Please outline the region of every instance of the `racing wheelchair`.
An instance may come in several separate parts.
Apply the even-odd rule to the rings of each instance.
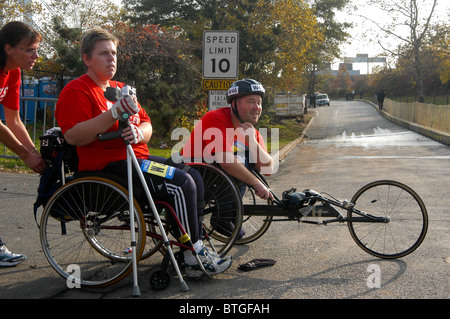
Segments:
[[[39,223],[41,244],[46,258],[55,271],[74,287],[104,287],[118,282],[133,272],[133,296],[140,296],[137,277],[137,263],[159,252],[164,255],[160,270],[155,271],[150,277],[150,284],[153,289],[164,289],[169,285],[170,277],[167,270],[171,261],[180,282],[182,292],[189,290],[180,271],[183,265],[182,250],[191,250],[204,273],[208,276],[193,248],[190,238],[178,219],[170,201],[153,201],[153,200],[131,146],[127,145],[127,154],[128,182],[113,175],[100,172],[77,172],[76,149],[66,143],[59,128],[54,128],[41,137],[41,154],[51,167],[41,178],[38,199],[35,204],[35,215],[40,206],[44,207]],[[203,233],[204,239],[210,244],[212,251],[223,256],[231,249],[242,223],[242,200],[234,182],[219,169],[213,166],[201,166],[205,187],[206,216],[213,215],[216,220],[233,225],[233,231],[220,234],[206,221]],[[120,138],[121,130],[99,136],[100,140]],[[154,169],[160,173],[169,168],[169,166],[154,163]],[[132,180],[132,164],[136,169],[141,183]],[[127,125],[129,116],[125,113],[120,125],[122,130]],[[173,253],[173,247],[180,247],[180,252]]]
[[[416,192],[406,185],[396,181],[388,180],[380,180],[369,183],[357,191],[350,201],[337,199],[326,193],[319,193],[310,189],[299,192],[294,188],[284,191],[280,199],[271,189],[265,178],[256,169],[251,169],[252,173],[268,188],[274,197],[274,201],[260,202],[251,188],[247,187],[243,200],[243,215],[242,227],[245,231],[243,235],[235,240],[233,244],[246,244],[258,240],[268,229],[272,222],[287,221],[295,221],[302,223],[320,225],[327,225],[333,223],[347,223],[348,229],[353,239],[362,250],[376,257],[386,259],[394,259],[403,257],[415,251],[421,244],[425,238],[428,228],[428,216],[426,208],[422,200]],[[200,166],[199,171],[203,171]]]

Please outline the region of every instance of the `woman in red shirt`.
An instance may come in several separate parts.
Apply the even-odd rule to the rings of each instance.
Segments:
[[[104,93],[108,87],[115,87],[122,88],[125,84],[111,80],[116,73],[117,55],[116,47],[119,42],[115,36],[100,28],[94,28],[85,34],[81,43],[81,54],[87,70],[86,74],[68,83],[60,94],[56,107],[55,116],[67,142],[77,147],[77,151],[79,163],[78,171],[104,171],[126,178],[126,147],[121,139],[98,142],[98,135],[118,130],[118,113],[127,110],[131,117],[130,126],[123,130],[122,137],[130,142],[140,164],[147,159],[160,163],[167,160],[149,155],[147,144],[152,136],[152,127],[150,119],[143,108],[141,108],[134,96],[123,96],[115,103],[109,101],[104,97]],[[155,185],[157,181],[149,174],[144,174],[149,187],[154,192],[161,187],[174,197],[174,208],[181,222],[188,233],[205,268],[212,275],[225,271],[231,264],[231,259],[227,258],[222,259],[216,254],[211,254],[202,243],[200,237],[201,225],[199,220],[197,203],[202,200],[203,190],[197,188],[203,185],[200,175],[192,169],[188,174],[183,169],[176,168],[173,176],[163,184]],[[185,252],[186,271],[189,276],[195,277],[202,274],[193,256],[190,252]]]
[[[22,159],[28,167],[38,173],[43,173],[47,167],[36,148],[20,118],[19,92],[21,83],[21,68],[28,71],[33,68],[35,62],[38,57],[37,51],[41,40],[41,35],[31,27],[21,22],[10,22],[3,27],[0,31],[0,102],[3,106],[7,126],[0,121],[0,142],[10,149]],[[18,255],[10,252],[0,238],[0,266],[14,266],[26,259],[24,255]]]

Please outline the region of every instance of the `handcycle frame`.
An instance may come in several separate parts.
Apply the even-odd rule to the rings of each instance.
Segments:
[[[257,204],[254,192],[250,186],[245,185],[250,196],[250,200],[244,198],[242,210],[242,227],[245,231],[250,229],[251,235],[246,234],[232,243],[235,244],[245,244],[253,242],[262,236],[267,230],[272,222],[287,221],[296,221],[300,223],[320,225],[328,225],[334,223],[347,223],[351,235],[358,246],[368,253],[379,258],[392,259],[406,256],[418,248],[425,238],[428,227],[428,217],[425,205],[419,196],[409,187],[399,182],[387,180],[375,181],[364,186],[355,194],[351,200],[339,200],[330,195],[326,196],[310,189],[297,193],[295,188],[284,192],[281,199],[273,192],[265,179],[256,169],[250,170],[272,193],[274,200],[263,204]],[[208,169],[208,163],[192,163],[191,165],[201,172]],[[290,194],[299,196],[294,204],[288,199]],[[261,223],[259,219],[252,225],[253,218],[263,218]],[[346,217],[337,209],[341,209],[347,212]],[[320,218],[320,221],[310,219],[309,217]],[[236,228],[235,233],[242,231]],[[384,236],[384,242],[380,241]],[[380,210],[378,206],[382,206]]]
[[[256,216],[288,217],[285,219],[272,219],[272,221],[289,221],[296,220],[299,222],[320,225],[326,225],[330,223],[343,222],[358,222],[381,223],[388,223],[390,218],[373,216],[365,212],[354,208],[352,203],[346,200],[342,201],[326,197],[312,190],[305,190],[306,195],[302,200],[313,204],[298,209],[284,210],[280,209],[280,206],[283,205],[282,200],[269,188],[270,191],[274,197],[273,205],[245,205],[244,209],[245,215]],[[362,217],[344,217],[334,206],[347,210],[349,210]],[[302,220],[302,217],[334,217],[336,218],[320,221]],[[268,184],[259,172],[253,169],[252,173],[268,188]],[[320,202],[324,205],[317,205],[316,202]],[[289,191],[295,192],[296,188]]]

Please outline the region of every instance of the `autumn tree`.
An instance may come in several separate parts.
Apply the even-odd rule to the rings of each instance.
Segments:
[[[329,65],[337,58],[341,55],[340,45],[348,39],[349,35],[346,30],[351,27],[351,23],[340,23],[335,18],[336,11],[344,10],[348,4],[349,0],[312,0],[311,5],[314,14],[317,18],[317,24],[323,35],[322,41],[316,41],[307,53],[307,62],[303,70],[302,75],[305,80],[302,87],[304,92],[311,94],[317,90],[316,85],[324,83],[328,77],[326,70],[329,69]]]
[[[432,23],[432,19],[436,13],[437,0],[420,1],[416,0],[368,0],[367,5],[380,10],[388,17],[390,22],[386,24],[380,22],[368,16],[364,17],[372,22],[383,32],[385,36],[392,37],[400,44],[396,47],[389,46],[380,35],[378,42],[383,49],[398,58],[409,59],[414,75],[414,79],[418,101],[424,101],[424,58],[423,49],[426,39],[429,34]]]
[[[298,86],[302,79],[300,72],[305,63],[305,52],[321,37],[321,33],[317,26],[316,20],[309,5],[303,0],[285,0],[279,1],[257,0],[168,0],[163,2],[156,0],[125,0],[124,4],[129,12],[130,19],[137,23],[159,23],[166,27],[176,25],[180,27],[180,33],[186,40],[201,44],[203,31],[208,30],[238,30],[240,35],[240,56],[239,77],[250,77],[258,79],[266,85],[287,90]],[[197,51],[199,58],[202,51]]]
[[[177,121],[186,109],[192,108],[198,103],[202,104],[201,83],[201,65],[192,52],[196,48],[195,44],[181,40],[176,34],[176,30],[167,30],[155,25],[131,26],[121,23],[114,26],[114,30],[110,30],[121,40],[118,49],[118,68],[115,78],[136,87],[138,99],[150,115],[154,129],[154,135],[162,138],[172,131]]]

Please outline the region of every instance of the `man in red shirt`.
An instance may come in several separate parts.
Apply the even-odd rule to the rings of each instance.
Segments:
[[[273,199],[273,196],[265,185],[260,182],[248,169],[253,164],[258,170],[266,175],[273,173],[274,162],[267,150],[263,139],[259,132],[254,126],[258,122],[262,109],[262,101],[265,91],[260,83],[251,79],[243,79],[233,83],[227,92],[227,101],[231,106],[208,112],[202,118],[195,127],[182,151],[184,161],[195,161],[216,162],[229,174],[254,188],[256,195],[263,199]]]
[[[227,101],[230,106],[207,112],[196,125],[182,151],[183,160],[189,162],[197,162],[218,163],[225,172],[243,183],[238,183],[241,194],[245,193],[247,184],[255,190],[255,194],[262,199],[275,199],[270,191],[249,169],[255,168],[266,176],[272,174],[274,169],[274,161],[266,149],[264,140],[254,125],[258,122],[262,109],[262,101],[265,91],[261,83],[252,79],[243,79],[233,83],[227,92]],[[234,224],[228,220],[226,216],[222,213],[223,219],[213,215],[211,217],[211,223],[219,233],[227,236],[234,230]],[[245,234],[245,230],[241,228],[237,239],[242,238]]]

